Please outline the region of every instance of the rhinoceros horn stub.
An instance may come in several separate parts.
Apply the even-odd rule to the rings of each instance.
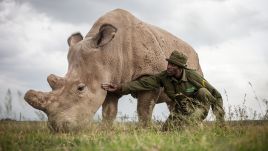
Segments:
[[[43,111],[46,112],[46,106],[47,106],[49,102],[48,99],[49,101],[48,93],[33,91],[35,90],[31,90],[27,91],[24,97],[24,98],[29,104],[35,108]]]
[[[63,87],[65,81],[64,78],[57,76],[53,74],[50,74],[47,78],[47,80],[49,84],[52,89],[52,90],[61,89],[59,88]]]

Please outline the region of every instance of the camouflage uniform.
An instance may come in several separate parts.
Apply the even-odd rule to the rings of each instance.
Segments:
[[[168,118],[164,126],[164,129],[170,128],[171,124],[177,127],[182,126],[186,124],[194,124],[203,121],[206,117],[211,106],[214,114],[218,122],[223,122],[224,118],[223,101],[220,93],[200,75],[196,71],[186,68],[186,64],[187,58],[182,54],[175,51],[171,55],[168,61],[179,66],[183,68],[182,75],[181,79],[176,79],[175,77],[167,75],[167,71],[164,71],[158,74],[149,76],[143,77],[137,80],[122,84],[122,92],[126,94],[136,92],[136,91],[155,90],[160,87],[164,87],[164,91],[172,100],[176,102],[174,114],[173,111]],[[182,62],[173,62],[175,61],[182,60],[181,58],[186,59]]]

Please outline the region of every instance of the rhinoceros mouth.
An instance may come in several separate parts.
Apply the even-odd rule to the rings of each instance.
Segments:
[[[71,123],[67,121],[59,123],[58,123],[55,121],[49,121],[48,124],[48,129],[49,127],[50,131],[55,132],[70,132],[72,130]]]
[[[61,132],[65,133],[72,132],[76,132],[80,131],[80,130],[85,128],[89,123],[90,122],[78,122],[66,121],[68,120],[64,121],[49,120],[47,124],[49,129],[50,129],[51,132]]]

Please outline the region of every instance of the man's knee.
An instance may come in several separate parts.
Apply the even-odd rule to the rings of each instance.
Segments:
[[[196,96],[197,100],[198,100],[205,105],[209,105],[209,104],[213,103],[214,99],[214,98],[210,92],[205,88],[200,88],[197,92]]]
[[[209,96],[207,95],[211,95],[211,93],[205,88],[200,88],[197,92],[196,96],[198,97],[196,98],[203,98]]]

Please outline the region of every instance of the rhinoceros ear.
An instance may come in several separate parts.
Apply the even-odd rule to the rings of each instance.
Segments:
[[[99,34],[98,32],[95,37],[92,38],[92,41],[93,47],[100,47],[110,42],[114,37],[116,32],[117,32],[117,28],[116,28],[113,26],[109,24],[105,24],[101,26],[99,30]]]
[[[69,47],[74,45],[80,41],[83,40],[83,37],[81,33],[80,32],[76,32],[74,33],[70,36],[69,37],[67,40],[67,42],[69,46]]]

